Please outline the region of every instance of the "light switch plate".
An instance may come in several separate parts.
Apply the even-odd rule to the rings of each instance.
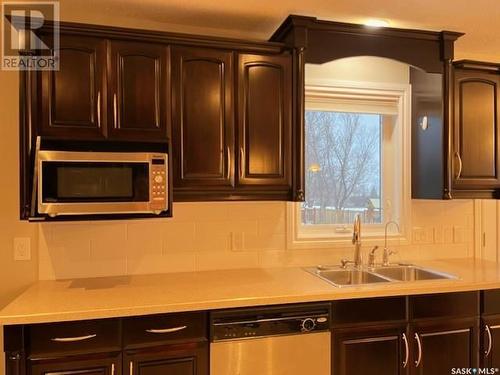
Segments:
[[[30,238],[28,237],[18,237],[14,238],[14,245],[13,243],[14,251],[14,260],[17,261],[26,261],[31,260],[31,255]]]

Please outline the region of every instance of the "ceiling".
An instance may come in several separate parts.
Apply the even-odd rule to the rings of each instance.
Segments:
[[[258,39],[267,39],[289,14],[296,14],[314,16],[320,19],[348,22],[362,23],[371,18],[379,18],[389,21],[390,25],[395,27],[458,31],[467,33],[456,43],[456,57],[486,60],[500,62],[500,0],[296,0],[107,0],[60,0],[61,8],[61,16],[63,20],[159,29]]]

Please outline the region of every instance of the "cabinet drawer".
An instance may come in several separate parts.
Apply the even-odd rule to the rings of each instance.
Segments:
[[[492,290],[487,290],[482,292],[482,303],[481,310],[483,314],[500,314],[500,289],[496,289]]]
[[[377,298],[357,299],[338,301],[334,301],[332,305],[332,321],[334,326],[360,324],[369,324],[377,322],[399,321],[406,319],[406,297],[389,297],[385,298]]]
[[[129,349],[131,348],[151,345],[166,344],[187,341],[203,341],[207,339],[207,315],[203,311],[190,313],[170,314],[154,315],[150,316],[126,318],[123,320],[124,346]]]
[[[32,325],[28,327],[28,334],[30,345],[30,358],[41,358],[58,354],[73,354],[92,353],[120,351],[121,345],[120,322],[116,319],[105,319],[107,320],[81,321]]]
[[[457,293],[449,293],[426,295],[409,296],[410,319],[414,320],[419,319],[458,317],[471,317],[479,315],[479,292],[461,292]]]

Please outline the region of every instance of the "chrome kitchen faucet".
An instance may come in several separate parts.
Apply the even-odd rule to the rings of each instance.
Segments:
[[[354,263],[355,267],[360,268],[362,265],[361,239],[361,219],[360,214],[357,214],[354,221],[353,230],[352,244],[355,246],[354,253]]]

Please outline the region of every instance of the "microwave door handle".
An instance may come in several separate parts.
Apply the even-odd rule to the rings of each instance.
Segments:
[[[34,169],[33,174],[31,204],[30,211],[30,215],[33,219],[36,217],[38,202],[40,200],[42,199],[41,192],[41,183],[40,186],[40,190],[38,187],[39,180],[41,176],[39,161],[39,155],[41,139],[39,135],[36,138],[35,152]],[[38,201],[37,199],[37,191],[38,193]]]

